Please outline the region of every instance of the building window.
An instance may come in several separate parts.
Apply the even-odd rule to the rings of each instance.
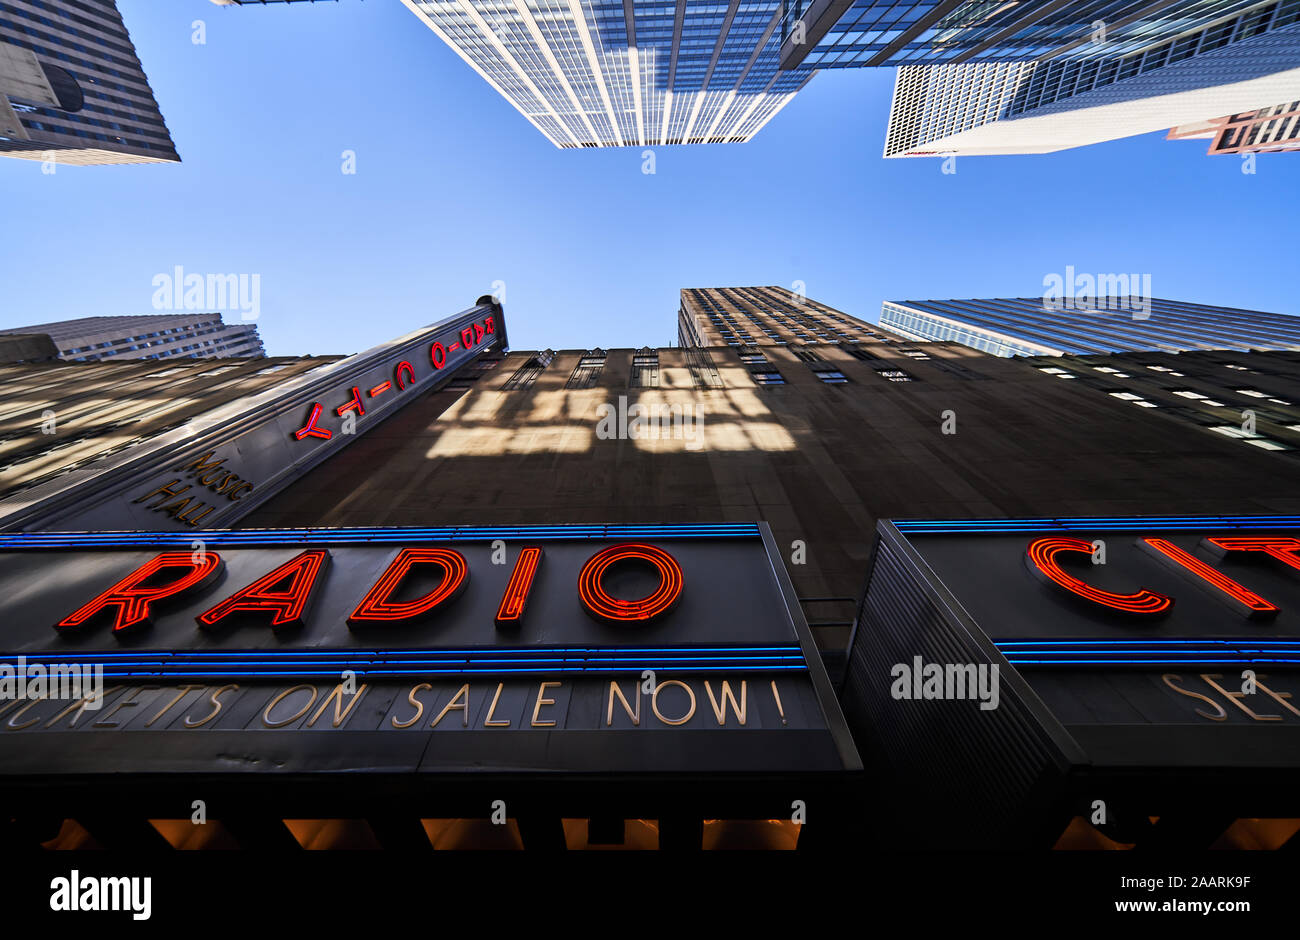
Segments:
[[[1237,393],[1248,397],[1260,399],[1266,399],[1270,402],[1282,405],[1291,405],[1290,401],[1280,399],[1271,397],[1268,393],[1249,388],[1234,389]]]
[[[1049,375],[1055,376],[1059,378],[1068,379],[1073,379],[1077,377],[1068,371],[1055,367],[1040,367],[1039,370]]]
[[[1142,407],[1151,408],[1158,407],[1155,403],[1148,401],[1141,396],[1128,391],[1112,391],[1107,393],[1113,397],[1136,404]]]
[[[848,381],[847,377],[841,372],[837,370],[827,369],[815,369],[813,372],[821,382],[828,384],[846,384]]]
[[[878,357],[857,346],[844,346],[846,352],[858,359],[867,362],[875,362],[880,361]]]
[[[529,388],[543,372],[547,363],[538,356],[531,357],[507,379],[505,383],[501,386],[502,390],[516,390]]]
[[[595,386],[603,369],[605,362],[605,352],[598,350],[593,350],[581,358],[567,382],[566,387],[572,389],[580,389],[591,388]]]
[[[807,362],[818,362],[822,361],[821,357],[813,350],[799,348],[795,348],[791,350],[800,360]]]
[[[633,355],[629,387],[659,387],[659,357],[657,352],[641,352]]]
[[[1239,426],[1235,425],[1218,425],[1209,429],[1224,436],[1241,439],[1250,439],[1258,436],[1244,430]]]
[[[751,376],[756,383],[763,386],[780,385],[785,385],[785,380],[781,373],[773,368],[765,371],[761,371],[751,372]]]
[[[707,351],[702,349],[689,349],[686,353],[688,365],[696,388],[717,388],[722,387],[722,382],[715,366]]]
[[[1223,403],[1212,399],[1201,393],[1187,389],[1168,389],[1171,394],[1193,400],[1209,406],[1222,407],[1226,407]]]
[[[909,382],[914,381],[914,377],[903,369],[881,369],[877,370],[880,376],[892,382]]]

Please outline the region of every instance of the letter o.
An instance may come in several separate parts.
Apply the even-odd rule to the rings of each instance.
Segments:
[[[269,728],[275,728],[282,727],[304,716],[315,702],[318,694],[315,686],[302,684],[285,690],[275,697],[265,708],[262,717],[263,724]],[[276,721],[269,719],[272,709],[287,697],[295,692],[304,689],[311,691],[311,696],[307,703],[297,712],[287,719]]]
[[[648,622],[664,614],[676,604],[684,588],[684,575],[678,562],[667,552],[646,544],[626,543],[607,548],[593,555],[586,563],[579,574],[578,587],[580,601],[589,614],[599,620],[615,624]],[[657,571],[661,580],[658,588],[646,597],[631,601],[615,598],[605,591],[602,583],[603,577],[610,566],[623,561],[638,561],[651,564]]]
[[[435,369],[441,370],[444,366],[446,361],[446,351],[443,345],[439,342],[434,342],[431,347],[430,352],[431,361]]]
[[[684,724],[692,718],[696,710],[696,699],[690,686],[680,680],[665,680],[656,687],[651,697],[651,706],[656,717],[665,724],[676,726]],[[658,694],[664,687],[671,685],[681,686],[687,692],[690,702],[690,706],[687,712],[682,718],[674,720],[665,718],[658,708],[657,702]]]

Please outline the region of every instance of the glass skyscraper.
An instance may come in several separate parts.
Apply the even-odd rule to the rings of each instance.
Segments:
[[[1170,37],[1168,29],[1153,32],[1141,42],[1105,42],[1096,48],[1111,51],[1089,58],[1074,56],[1015,62],[974,62],[959,60],[943,65],[907,65],[898,70],[884,153],[885,157],[1048,152],[1265,109],[1300,97],[1300,0],[1273,0]]]
[[[1085,0],[1008,2],[1004,0],[783,0],[781,63],[785,69],[807,64],[816,68],[987,62],[1111,59],[1193,32],[1262,6],[1257,0]]]
[[[911,339],[960,343],[996,356],[1050,356],[1147,351],[1178,352],[1215,349],[1247,350],[1300,350],[1300,317],[1155,298],[1081,297],[1051,301],[1040,298],[944,300],[885,302],[882,306],[880,326]]]
[[[482,0],[402,0],[406,5],[556,146],[562,148],[739,142],[750,140],[812,76],[812,69],[778,70],[780,0],[733,0],[729,4],[689,0],[517,0],[493,4]]]
[[[0,7],[0,154],[79,165],[180,162],[177,153],[124,24],[113,0],[6,0]]]

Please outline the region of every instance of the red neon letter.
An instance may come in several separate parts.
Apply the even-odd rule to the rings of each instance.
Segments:
[[[117,635],[151,623],[151,605],[166,598],[175,598],[209,584],[217,577],[224,565],[220,556],[213,552],[194,553],[168,552],[159,555],[55,625],[56,630],[77,630],[108,607],[115,608],[113,632]],[[159,584],[147,585],[158,573],[167,568],[187,569],[179,578]]]
[[[436,342],[431,345],[430,354],[431,362],[435,368],[440,370],[444,367],[446,360],[446,350],[441,342]]]
[[[322,411],[321,403],[314,403],[305,426],[293,433],[296,439],[301,440],[308,436],[318,437],[327,440],[331,438],[333,433],[329,430],[317,427],[317,423]]]
[[[542,557],[542,549],[537,547],[525,547],[521,552],[500,604],[495,620],[498,628],[518,626],[521,621],[535,575]]]
[[[681,567],[671,555],[650,545],[628,543],[604,549],[590,558],[580,572],[578,583],[579,597],[585,609],[594,617],[612,623],[646,622],[654,619],[671,609],[681,595],[684,584],[684,577]],[[627,560],[644,561],[655,567],[660,577],[659,588],[647,597],[632,601],[614,598],[605,591],[602,583],[603,575],[612,564]]]
[[[354,411],[360,416],[364,416],[365,412],[364,406],[362,405],[360,392],[357,387],[353,387],[351,399],[343,405],[336,408],[336,414],[341,416],[348,411]]]
[[[1144,538],[1138,543],[1147,551],[1181,574],[1191,574],[1196,576],[1196,583],[1207,590],[1213,586],[1215,595],[1252,619],[1270,619],[1280,611],[1278,607],[1163,538]]]
[[[1227,537],[1223,538],[1208,538],[1202,541],[1212,551],[1220,555],[1233,551],[1262,552],[1292,568],[1300,570],[1300,543],[1300,539],[1280,537]]]
[[[405,387],[402,376],[404,372],[409,376],[409,381],[414,384],[415,378],[414,369],[410,362],[403,360],[396,365],[395,370],[395,378],[397,385],[399,391],[403,391]]]
[[[202,628],[214,628],[225,618],[236,612],[272,613],[271,628],[299,627],[313,597],[318,576],[330,556],[326,549],[305,551],[198,616],[196,620]],[[287,581],[287,585],[278,590],[274,589]]]
[[[410,620],[427,614],[459,594],[468,582],[469,570],[464,557],[454,550],[434,548],[403,548],[348,619],[349,625],[392,624]],[[410,570],[417,564],[432,564],[441,568],[443,573],[437,588],[422,597],[406,602],[394,602],[389,600],[397,591]]]
[[[1173,598],[1143,589],[1133,594],[1121,595],[1095,588],[1063,571],[1055,560],[1056,555],[1063,552],[1077,552],[1093,555],[1093,545],[1087,541],[1063,537],[1047,537],[1034,540],[1028,547],[1026,555],[1033,571],[1072,594],[1112,610],[1129,614],[1150,616],[1166,613],[1173,605]]]

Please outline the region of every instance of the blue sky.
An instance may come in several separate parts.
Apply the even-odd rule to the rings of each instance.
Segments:
[[[45,176],[36,162],[0,158],[0,186],[8,221],[0,229],[0,326],[16,326],[78,316],[152,313],[153,277],[181,265],[187,272],[257,274],[261,282],[260,332],[271,355],[347,353],[364,349],[464,308],[500,280],[514,348],[666,345],[673,341],[679,287],[804,283],[809,296],[874,322],[882,300],[1041,295],[1045,276],[1066,271],[1150,273],[1155,296],[1300,314],[1292,276],[1299,233],[1300,154],[1261,155],[1251,176],[1236,156],[1207,157],[1204,141],[1169,142],[1156,134],[1051,155],[959,158],[955,174],[943,175],[937,161],[881,159],[893,70],[823,71],[748,144],[658,148],[655,175],[642,174],[641,148],[558,151],[397,0],[222,9],[205,0],[117,0],[184,163],[177,166],[65,167]],[[356,152],[356,175],[341,173],[344,150]],[[206,23],[206,44],[190,42],[195,18]]]

